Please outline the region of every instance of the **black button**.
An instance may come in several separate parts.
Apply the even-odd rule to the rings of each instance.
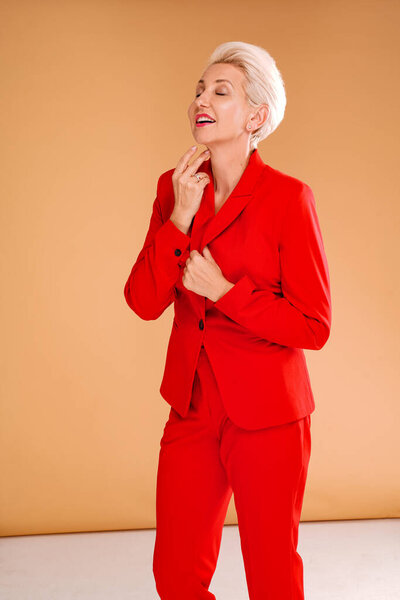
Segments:
[[[180,256],[182,252],[181,251],[178,247],[176,250],[175,248],[175,254],[176,256]]]
[[[202,331],[204,328],[204,323],[203,319],[200,319],[199,323],[199,327]]]

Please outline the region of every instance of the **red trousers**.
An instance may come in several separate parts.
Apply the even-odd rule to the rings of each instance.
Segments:
[[[187,416],[183,419],[172,407],[160,443],[156,497],[156,535],[153,558],[153,570],[157,592],[162,600],[215,600],[215,596],[208,589],[216,567],[228,504],[233,492],[248,590],[250,600],[303,600],[303,561],[297,550],[298,530],[311,448],[310,415],[293,422],[257,430],[240,429],[227,416],[207,354],[202,347],[195,376],[190,407]]]

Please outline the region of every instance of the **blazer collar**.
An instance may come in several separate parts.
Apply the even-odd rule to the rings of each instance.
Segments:
[[[233,190],[215,216],[214,181],[210,159],[202,163],[200,170],[206,172],[210,178],[210,183],[205,186],[201,203],[193,221],[191,235],[190,250],[197,249],[200,253],[205,246],[216,237],[236,219],[251,199],[254,191],[262,173],[267,171],[267,167],[256,148],[252,152],[250,156],[249,161],[241,177]]]

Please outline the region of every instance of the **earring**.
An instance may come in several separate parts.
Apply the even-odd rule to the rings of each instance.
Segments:
[[[247,124],[247,129],[251,130],[252,127],[250,123]]]

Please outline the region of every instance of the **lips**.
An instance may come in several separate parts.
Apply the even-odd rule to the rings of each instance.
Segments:
[[[206,113],[199,113],[196,117],[196,123],[198,123],[198,120],[201,118],[211,120],[209,121],[215,122],[215,121],[211,116]]]

